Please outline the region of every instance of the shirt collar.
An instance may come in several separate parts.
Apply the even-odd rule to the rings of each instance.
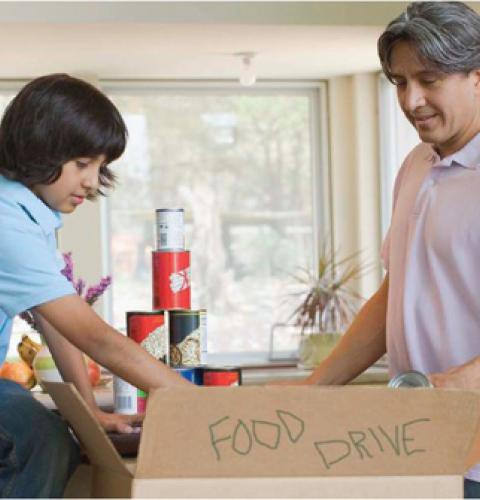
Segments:
[[[49,234],[62,227],[62,222],[60,213],[52,209],[47,205],[29,189],[19,182],[9,180],[0,175],[0,190],[7,194],[8,198],[14,203],[18,204],[26,213],[31,219],[39,225],[45,234]]]
[[[454,153],[441,159],[437,152],[432,148],[432,153],[429,159],[432,163],[432,167],[443,167],[460,166],[469,169],[475,169],[480,168],[480,133],[478,133],[462,148]]]

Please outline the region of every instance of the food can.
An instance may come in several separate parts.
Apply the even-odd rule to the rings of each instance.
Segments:
[[[136,311],[126,312],[127,336],[142,346],[148,352],[157,359],[167,364],[169,360],[168,331],[168,320],[165,311],[156,311],[150,312]]]
[[[137,412],[140,413],[144,413],[146,412],[146,408],[148,396],[148,393],[139,389],[137,389]]]
[[[183,209],[156,209],[156,228],[157,244],[156,249],[159,251],[176,251],[185,249],[184,211]]]
[[[207,322],[207,310],[202,308],[199,312],[200,326],[200,364],[207,364],[208,349],[207,342],[208,337]]]
[[[195,367],[201,364],[201,340],[202,336],[201,327],[201,317],[202,311],[196,310],[172,310],[168,312],[170,356],[170,363],[172,367]]]
[[[152,281],[153,309],[157,310],[168,309],[189,309],[191,306],[190,273],[190,251],[166,252],[154,251],[152,254]]]
[[[114,374],[113,379],[113,386],[114,408],[115,413],[131,415],[133,414],[142,413],[145,411],[145,404],[141,393],[144,391],[140,391],[134,386]]]
[[[202,369],[200,368],[175,368],[176,373],[177,372],[189,381],[197,385],[202,385]]]
[[[388,387],[393,388],[432,388],[433,386],[425,375],[421,372],[412,370],[413,371],[409,371],[401,373],[392,378],[388,384]]]
[[[203,386],[238,386],[242,384],[241,369],[232,367],[213,367],[211,368],[207,367],[203,369]]]

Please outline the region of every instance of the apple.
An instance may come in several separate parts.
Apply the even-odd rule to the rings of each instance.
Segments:
[[[100,367],[96,362],[91,359],[87,358],[87,368],[89,380],[92,387],[96,386],[99,382],[101,376]]]

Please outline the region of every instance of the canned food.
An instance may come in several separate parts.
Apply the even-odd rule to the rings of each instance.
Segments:
[[[212,368],[203,368],[203,386],[237,386],[241,385],[242,381],[241,373],[241,369],[232,367]]]
[[[142,346],[148,352],[157,359],[167,364],[169,356],[168,337],[167,319],[164,311],[145,312],[139,311],[132,311],[126,313],[127,331],[127,336]]]
[[[114,374],[113,379],[114,413],[132,415],[130,414],[144,413],[146,408],[146,393],[137,389],[137,388],[115,375]]]
[[[201,314],[206,311],[192,310],[173,310],[168,312],[169,322],[170,363],[172,367],[197,367],[201,362],[201,344],[202,340],[201,321]]]
[[[207,342],[208,337],[207,322],[207,313],[206,309],[199,310],[200,328],[200,364],[207,364],[208,349]]]
[[[433,386],[425,375],[421,372],[412,370],[398,374],[393,378],[389,381],[388,387],[393,388],[432,388]]]
[[[148,396],[148,393],[139,389],[137,389],[137,412],[140,413],[144,413],[146,412],[146,408]]]
[[[179,373],[181,375],[186,379],[196,385],[202,385],[202,369],[200,368],[175,368],[175,371]]]
[[[190,251],[165,252],[155,251],[152,254],[152,267],[153,309],[159,310],[164,309],[188,309],[191,307],[190,286]]]
[[[184,250],[185,246],[184,225],[184,209],[157,209],[156,212],[157,245],[156,247],[158,251]]]

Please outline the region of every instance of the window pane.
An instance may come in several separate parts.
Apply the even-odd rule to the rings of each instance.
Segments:
[[[121,111],[129,130],[129,141],[126,153],[114,166],[120,182],[110,198],[110,214],[114,324],[124,326],[126,310],[151,310],[151,253],[154,243],[155,208],[185,208],[187,249],[191,250],[192,308],[206,308],[208,313],[209,352],[267,351],[271,324],[288,318],[292,305],[284,306],[292,279],[290,275],[299,266],[311,268],[313,244],[312,184],[313,180],[311,122],[313,92],[267,92],[246,95],[220,92],[147,92],[116,89],[107,92]]]

